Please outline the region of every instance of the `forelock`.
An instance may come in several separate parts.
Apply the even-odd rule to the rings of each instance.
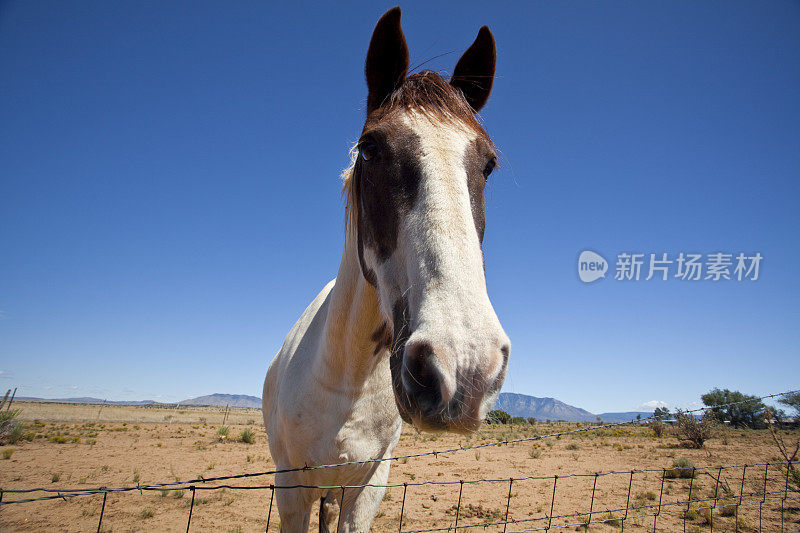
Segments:
[[[490,139],[460,89],[455,88],[436,72],[430,71],[423,71],[409,75],[404,81],[385,101],[382,105],[369,114],[365,126],[365,130],[383,120],[388,119],[397,112],[408,111],[417,112],[427,116],[433,120],[446,122],[458,126],[465,127],[474,131],[491,143]]]

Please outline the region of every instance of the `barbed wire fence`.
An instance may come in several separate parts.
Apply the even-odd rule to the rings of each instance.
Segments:
[[[546,439],[646,423],[657,418],[653,416],[642,419],[583,427],[565,431],[364,461],[353,461],[250,473],[112,488],[103,486],[91,489],[48,488],[0,489],[0,509],[12,505],[103,495],[96,531],[102,529],[109,494],[173,490],[191,492],[186,528],[190,531],[197,492],[226,490],[241,491],[268,491],[269,502],[266,509],[266,531],[271,530],[275,493],[282,490],[312,489],[336,492],[343,502],[347,491],[373,487],[403,491],[396,528],[399,533],[419,533],[443,531],[468,531],[478,528],[515,533],[571,528],[586,530],[590,524],[610,524],[624,529],[628,525],[650,529],[643,521],[652,518],[652,531],[656,531],[665,521],[686,531],[687,523],[698,519],[713,532],[716,512],[718,524],[722,517],[732,519],[735,531],[745,530],[772,531],[779,523],[781,532],[788,523],[786,513],[800,511],[800,491],[794,480],[799,462],[790,460],[720,466],[621,470],[580,474],[406,482],[402,483],[347,485],[277,485],[273,484],[241,485],[223,482],[268,476],[280,473],[297,472],[433,456],[437,457],[465,451]],[[403,529],[412,495],[422,487],[458,488],[455,504],[444,510],[446,526],[418,529]],[[486,485],[507,487],[503,512],[484,509],[481,504],[466,503],[465,488]],[[562,511],[559,488],[569,481],[590,480],[591,490],[585,485],[587,495],[581,510]],[[520,497],[511,490],[527,484],[545,485],[549,496],[534,511],[532,502],[518,504]],[[703,413],[800,392],[795,390],[684,411],[685,414]],[[757,507],[757,525],[742,521],[741,514]],[[699,479],[706,477],[713,481],[713,490],[704,486],[700,489]],[[608,505],[606,494],[619,495],[619,505]],[[572,496],[569,505],[576,506]]]

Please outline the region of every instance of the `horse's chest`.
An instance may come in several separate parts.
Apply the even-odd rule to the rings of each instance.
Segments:
[[[298,402],[284,412],[282,434],[288,441],[284,449],[291,457],[289,462],[296,463],[300,457],[309,464],[326,464],[368,460],[385,456],[392,451],[398,440],[400,429],[400,420],[394,405],[390,404],[391,409],[384,408],[386,399],[382,397],[380,402],[357,403],[348,405],[329,397],[325,409],[310,409]]]

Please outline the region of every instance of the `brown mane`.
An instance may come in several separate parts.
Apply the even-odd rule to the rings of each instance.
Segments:
[[[425,70],[408,76],[398,88],[376,109],[369,114],[364,127],[364,131],[397,112],[404,111],[415,111],[433,119],[468,128],[482,137],[491,145],[493,144],[460,89],[455,88],[436,72]],[[346,230],[354,231],[357,227],[356,190],[354,186],[353,173],[357,151],[355,146],[351,151],[351,165],[342,172],[343,186],[342,192],[345,197]]]

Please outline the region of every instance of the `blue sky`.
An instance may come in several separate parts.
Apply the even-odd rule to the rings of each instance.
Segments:
[[[0,9],[0,384],[33,396],[176,400],[216,392],[259,394],[267,365],[303,308],[336,272],[344,238],[339,176],[363,124],[366,93],[362,66],[373,25],[392,2],[318,6],[297,2],[3,2]],[[499,50],[493,97],[481,115],[500,151],[502,167],[491,176],[487,192],[485,252],[489,294],[513,345],[506,391],[553,397],[595,412],[632,409],[652,400],[686,408],[716,385],[761,395],[799,387],[800,363],[800,208],[800,5],[796,2],[632,2],[616,2],[420,3],[401,3],[413,65],[435,57],[424,68],[449,71],[484,23],[494,32]],[[762,253],[758,281],[616,281],[613,276],[585,285],[577,276],[577,256],[589,248],[614,264],[618,253]]]

